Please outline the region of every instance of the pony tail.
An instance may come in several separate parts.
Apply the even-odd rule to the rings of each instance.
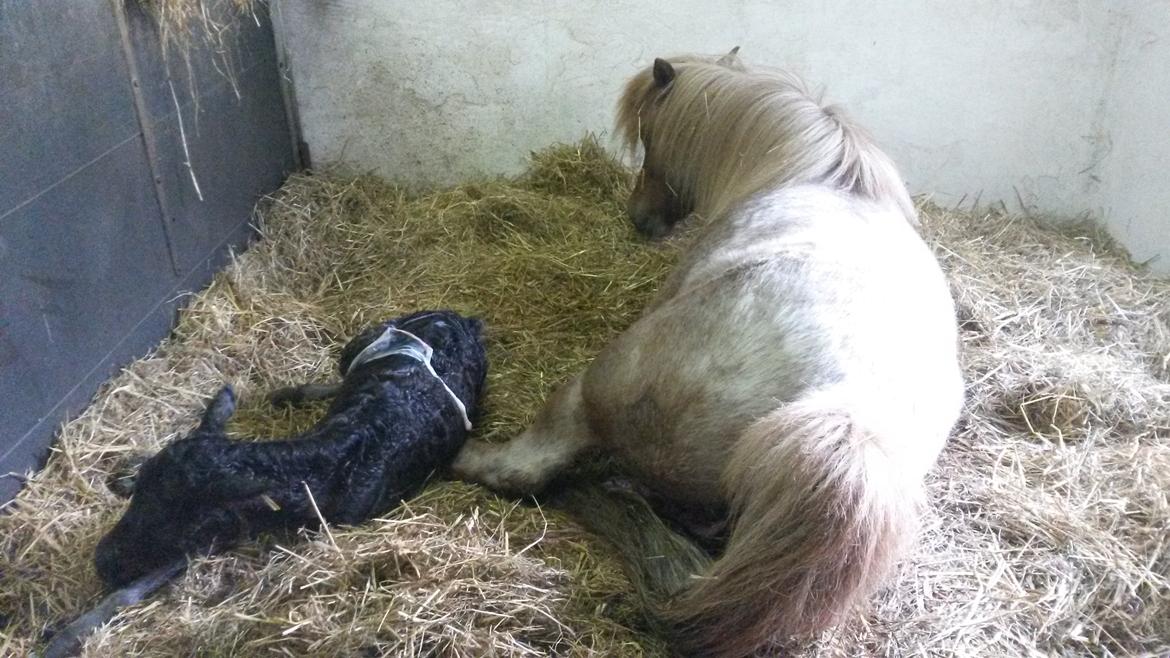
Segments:
[[[921,483],[898,472],[884,452],[881,439],[854,421],[844,404],[823,393],[787,405],[750,427],[736,446],[724,476],[733,504],[735,525],[726,551],[701,578],[695,579],[659,612],[683,655],[739,657],[765,646],[773,637],[804,636],[830,627],[874,589],[890,569],[904,541],[913,535]]]
[[[836,187],[868,200],[895,204],[913,226],[920,226],[918,215],[905,184],[892,160],[877,146],[868,132],[857,125],[837,106],[827,106],[822,109],[826,116],[836,124],[840,131],[840,157],[831,171],[826,182]]]

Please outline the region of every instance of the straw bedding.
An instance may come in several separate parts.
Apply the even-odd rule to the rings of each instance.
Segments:
[[[0,655],[25,654],[52,630],[91,604],[100,587],[91,565],[92,548],[125,507],[104,481],[134,451],[153,450],[192,427],[205,397],[226,380],[238,386],[243,402],[231,428],[240,435],[269,436],[304,429],[322,409],[272,410],[261,399],[273,387],[330,378],[335,349],[362,324],[414,309],[442,306],[483,316],[488,324],[492,368],[480,436],[503,440],[525,426],[550,390],[636,317],[687,238],[652,247],[637,240],[620,214],[630,176],[592,140],[535,154],[530,171],[516,180],[482,182],[415,194],[371,179],[298,174],[259,210],[260,240],[189,303],[172,338],[107,382],[86,412],[64,427],[54,455],[0,519]],[[950,276],[959,311],[969,392],[966,412],[929,483],[932,502],[919,546],[869,611],[807,647],[809,655],[1124,655],[1170,653],[1170,283],[1141,273],[1110,240],[1081,225],[1049,229],[1026,217],[947,210],[924,204],[924,229]],[[199,561],[172,587],[148,604],[129,610],[90,639],[86,655],[496,655],[663,655],[664,647],[649,635],[612,551],[555,510],[498,498],[473,486],[440,481],[399,510],[359,527],[264,539],[229,554]]]

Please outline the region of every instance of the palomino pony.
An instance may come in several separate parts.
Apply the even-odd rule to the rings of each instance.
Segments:
[[[953,303],[940,267],[918,234],[915,210],[894,165],[862,131],[834,108],[822,106],[788,73],[745,69],[734,52],[719,59],[692,57],[661,59],[628,81],[618,106],[617,126],[630,148],[644,147],[643,168],[628,205],[632,220],[643,233],[660,236],[692,212],[709,223],[643,316],[604,350],[588,368],[557,391],[528,430],[506,444],[468,443],[456,461],[455,473],[507,492],[538,493],[586,452],[606,453],[643,489],[670,508],[725,512],[730,531],[723,552],[701,573],[683,573],[672,582],[638,583],[666,595],[655,609],[679,651],[688,655],[744,656],[776,637],[809,635],[835,624],[879,585],[914,531],[925,475],[935,462],[960,411],[963,393]],[[652,523],[613,523],[607,533],[628,559],[652,562],[650,534],[665,529]]]

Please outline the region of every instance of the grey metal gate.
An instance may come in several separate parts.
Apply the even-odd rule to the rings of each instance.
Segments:
[[[66,2],[0,1],[0,475],[27,471],[43,459],[56,427],[86,404],[100,383],[123,364],[144,353],[171,329],[184,292],[200,289],[225,261],[230,248],[242,246],[250,236],[249,216],[258,196],[276,189],[297,163],[286,112],[272,27],[263,6],[257,6],[256,19],[239,22],[232,37],[232,77],[217,70],[206,46],[191,52],[191,71],[174,56],[167,72],[153,21],[135,0],[70,0]],[[0,476],[0,503],[9,499],[19,487],[20,477]]]

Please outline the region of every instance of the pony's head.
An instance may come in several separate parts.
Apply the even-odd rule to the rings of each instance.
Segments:
[[[652,66],[635,75],[627,84],[618,106],[617,119],[618,130],[628,150],[643,149],[643,161],[633,190],[627,204],[627,211],[636,228],[643,234],[652,238],[664,236],[693,209],[693,199],[680,193],[667,178],[665,164],[651,147],[656,117],[675,81],[678,74],[671,60],[656,57]],[[743,70],[738,58],[738,45],[727,54],[717,60],[717,64],[735,70]],[[689,58],[675,58],[674,62],[689,61]]]
[[[617,131],[629,151],[643,150],[642,166],[626,210],[639,231],[653,238],[664,235],[691,212],[712,218],[749,195],[789,184],[820,183],[870,199],[893,203],[915,222],[913,205],[892,163],[861,129],[848,120],[838,108],[822,105],[795,75],[776,70],[748,70],[739,59],[738,46],[721,57],[687,56],[659,58],[628,81],[617,106]]]

